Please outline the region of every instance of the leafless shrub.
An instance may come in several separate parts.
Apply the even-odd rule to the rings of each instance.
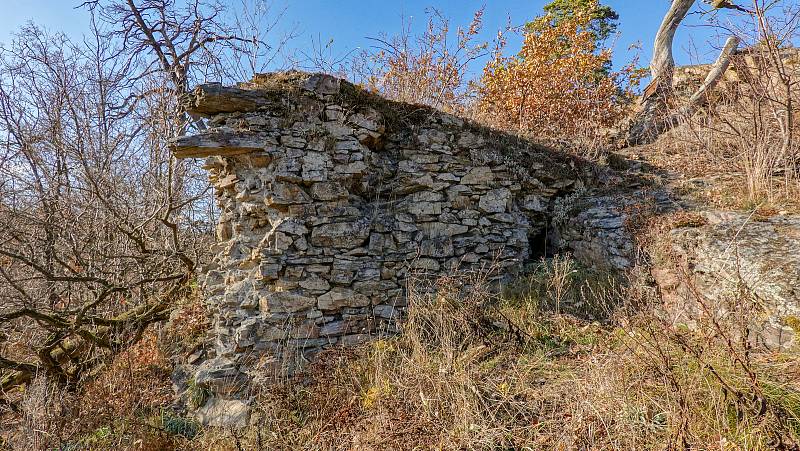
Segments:
[[[458,27],[453,41],[450,20],[435,9],[429,9],[427,29],[418,37],[412,34],[410,21],[404,19],[399,34],[382,36],[372,39],[376,44],[374,48],[356,55],[350,67],[354,80],[390,99],[415,104],[432,106],[447,112],[467,115],[474,93],[468,73],[469,65],[487,54],[488,43],[476,41],[482,26],[483,9],[477,11],[468,27]]]
[[[60,34],[50,34],[32,25],[22,28],[11,44],[0,51],[0,230],[0,333],[0,398],[14,410],[19,395],[11,392],[39,376],[71,391],[78,387],[97,365],[140,340],[149,325],[166,319],[175,305],[192,291],[188,285],[198,264],[204,259],[214,217],[205,174],[196,163],[175,160],[168,149],[169,139],[204,125],[198,118],[187,117],[181,101],[191,85],[209,77],[219,79],[259,68],[267,54],[255,29],[263,15],[249,22],[249,37],[234,34],[248,24],[228,25],[223,19],[223,5],[217,2],[111,1],[85,2],[92,19],[91,35],[77,43]]]

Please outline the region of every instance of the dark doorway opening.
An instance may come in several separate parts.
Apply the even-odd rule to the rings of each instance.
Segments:
[[[529,236],[530,260],[533,261],[538,261],[544,258],[551,258],[557,253],[557,249],[555,245],[554,234],[553,230],[549,226],[543,228],[536,233]]]

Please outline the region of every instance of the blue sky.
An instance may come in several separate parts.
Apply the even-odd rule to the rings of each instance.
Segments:
[[[382,32],[391,34],[399,29],[402,16],[411,17],[415,31],[425,26],[425,9],[434,6],[452,19],[452,25],[468,24],[474,11],[487,4],[482,39],[491,40],[499,29],[503,28],[510,17],[513,24],[520,24],[540,13],[546,0],[275,0],[275,9],[287,8],[281,26],[285,30],[296,30],[298,37],[289,44],[294,49],[309,49],[312,39],[325,43],[333,38],[335,53],[342,55],[353,49],[371,45],[366,37],[376,37]],[[71,0],[0,0],[0,42],[8,42],[12,32],[29,20],[53,31],[62,31],[77,38],[85,31],[88,19],[86,11],[75,8],[81,1]],[[623,64],[630,56],[627,50],[632,43],[641,42],[643,46],[642,64],[649,62],[651,44],[664,12],[668,7],[670,0],[607,0],[603,2],[620,13],[620,34],[616,42],[616,65]],[[694,62],[698,59],[706,62],[714,59],[714,47],[719,41],[711,27],[700,26],[704,19],[696,15],[689,17],[679,33],[676,44],[676,58],[679,64]],[[230,0],[232,7],[240,0]]]

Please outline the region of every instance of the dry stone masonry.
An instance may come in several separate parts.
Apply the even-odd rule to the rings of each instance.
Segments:
[[[324,75],[293,72],[258,76],[252,81],[232,88],[214,84],[199,86],[190,98],[190,111],[208,118],[208,129],[199,134],[182,137],[173,144],[176,156],[187,158],[205,157],[220,211],[214,262],[205,272],[204,290],[213,313],[216,338],[212,357],[195,376],[196,382],[223,396],[234,396],[249,380],[288,371],[328,346],[361,342],[371,334],[395,332],[407,302],[404,292],[408,277],[434,277],[454,271],[488,271],[499,282],[519,271],[525,262],[544,252],[542,240],[554,199],[581,186],[575,161],[519,139],[476,126],[461,119],[428,108],[391,102],[366,92],[345,81]]]

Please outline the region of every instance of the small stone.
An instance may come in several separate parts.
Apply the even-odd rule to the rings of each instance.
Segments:
[[[311,194],[314,199],[325,201],[333,201],[347,198],[348,192],[339,182],[320,182],[313,185],[311,189]]]
[[[375,316],[387,319],[396,319],[400,317],[400,312],[394,306],[388,305],[377,305],[373,310]]]
[[[420,255],[429,257],[442,258],[450,257],[454,255],[454,249],[452,240],[451,240],[446,237],[440,237],[433,239],[425,240],[421,242],[419,247]]]
[[[318,73],[311,76],[301,84],[302,89],[324,95],[331,95],[338,94],[340,89],[341,83],[340,79],[327,74]]]
[[[347,120],[356,126],[371,131],[381,133],[385,130],[385,128],[382,123],[382,117],[378,112],[371,108],[363,113],[358,113],[350,115]]]
[[[259,273],[261,278],[268,281],[276,280],[278,277],[283,265],[277,264],[261,264],[259,267]]]
[[[205,426],[218,427],[224,427],[245,428],[248,424],[251,412],[251,407],[244,402],[239,400],[228,400],[212,397],[206,401],[204,405],[198,409],[195,415],[198,421]]]
[[[330,289],[330,284],[325,280],[316,276],[309,276],[300,282],[300,287],[310,290],[317,291],[326,291]]]
[[[311,235],[311,244],[315,246],[326,247],[330,247],[342,249],[349,249],[356,248],[365,243],[369,236],[369,224],[365,221],[357,221],[355,222],[348,222],[325,224],[315,227],[314,228]]]
[[[410,266],[412,269],[432,271],[437,271],[441,268],[439,264],[436,260],[429,258],[417,258],[411,262]]]
[[[478,204],[479,209],[488,213],[502,213],[506,211],[511,199],[511,192],[505,188],[491,190],[481,197]]]
[[[335,169],[337,173],[352,175],[353,174],[362,174],[367,168],[366,164],[362,161],[356,161],[350,164],[342,165],[338,165]]]
[[[422,223],[422,229],[428,237],[441,237],[443,236],[448,237],[466,233],[469,231],[469,227],[459,224],[451,224],[438,222]]]
[[[248,381],[246,376],[240,372],[236,364],[228,358],[218,357],[203,363],[195,374],[194,379],[196,385],[201,388],[207,389],[215,393],[229,395],[235,393],[244,388]]]
[[[545,200],[541,196],[533,195],[529,195],[524,197],[521,206],[522,209],[538,212],[543,212],[547,210],[547,204]]]
[[[356,139],[348,139],[346,140],[341,140],[337,141],[334,147],[336,152],[349,153],[363,150],[361,143]]]
[[[282,232],[274,231],[274,232],[267,234],[259,244],[261,251],[267,254],[280,254],[287,250],[294,243],[294,239]]]
[[[348,331],[350,325],[350,321],[335,321],[326,324],[321,327],[320,332],[320,336],[324,337],[333,336],[338,336],[345,335]]]
[[[226,241],[232,238],[233,232],[232,226],[230,222],[222,222],[217,225],[216,230],[217,241]]]
[[[296,292],[286,291],[281,292],[268,292],[260,298],[260,308],[263,313],[291,313],[306,310],[316,305],[316,299]]]
[[[379,296],[388,292],[400,288],[397,283],[390,280],[370,280],[366,281],[358,281],[353,284],[353,289],[368,296]]]
[[[344,115],[340,106],[336,105],[328,105],[324,113],[325,117],[325,120],[330,121],[338,121],[342,119]]]
[[[480,257],[475,253],[468,253],[461,257],[461,261],[465,262],[466,263],[476,263],[480,261]]]
[[[363,294],[357,293],[349,289],[337,287],[321,296],[317,298],[319,309],[325,311],[337,310],[345,307],[363,307],[370,304],[369,298]]]
[[[306,140],[302,138],[289,135],[282,135],[281,138],[281,145],[286,147],[302,149],[306,146]]]
[[[297,219],[293,218],[287,218],[279,223],[275,230],[286,233],[294,235],[303,235],[308,233],[308,229]]]
[[[464,133],[459,137],[458,142],[459,147],[469,149],[481,147],[484,143],[484,139],[480,136],[473,133]]]
[[[286,183],[273,183],[267,201],[267,205],[279,205],[302,204],[309,203],[311,200],[310,196],[301,188],[297,185]]]
[[[461,178],[461,185],[484,185],[490,183],[494,179],[494,175],[490,167],[477,167],[473,168],[466,174]]]
[[[408,211],[410,214],[418,216],[425,215],[438,215],[442,213],[442,204],[443,196],[440,194],[435,192],[423,191],[412,195],[409,200]]]
[[[235,174],[230,174],[217,181],[216,186],[222,189],[232,188],[239,180]]]
[[[302,158],[302,179],[306,182],[317,182],[327,180],[327,167],[332,164],[328,156],[325,154],[318,152],[307,152]]]
[[[490,218],[495,221],[510,224],[514,224],[518,222],[514,215],[507,213],[495,213]]]

